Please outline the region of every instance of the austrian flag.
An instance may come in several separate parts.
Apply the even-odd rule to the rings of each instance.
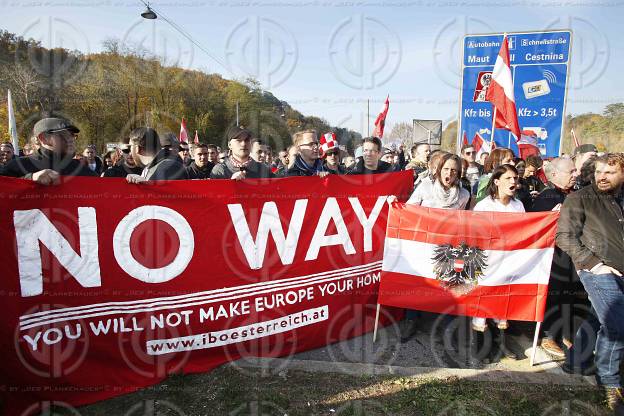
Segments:
[[[551,266],[558,213],[552,212],[518,214],[514,213],[452,211],[395,203],[390,210],[387,227],[378,304],[448,314],[541,322],[543,318]]]
[[[507,36],[504,36],[499,53],[497,57],[492,75],[491,82],[486,93],[486,100],[492,103],[495,108],[495,128],[499,128],[509,130],[519,141],[521,134],[520,127],[519,127],[515,102],[513,78],[511,69]]]

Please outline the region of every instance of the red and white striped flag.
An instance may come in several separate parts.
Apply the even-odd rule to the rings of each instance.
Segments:
[[[507,36],[505,35],[503,39],[499,53],[497,57],[489,86],[486,93],[486,100],[492,103],[496,110],[496,119],[494,124],[495,128],[505,129],[511,131],[515,136],[518,141],[521,136],[521,131],[519,126],[516,107],[515,103],[513,79],[510,64],[509,52]]]
[[[387,227],[378,304],[440,313],[542,322],[553,255],[558,212],[522,213],[477,212],[458,210],[445,210],[395,203],[390,209]]]
[[[197,130],[195,131],[194,144],[199,144],[200,142],[198,135],[198,131]]]
[[[540,151],[537,145],[537,136],[535,132],[531,130],[522,130],[520,140],[517,141],[519,152],[519,157],[526,160],[526,157],[533,155],[540,155]]]
[[[496,148],[496,144],[492,140],[492,142],[484,139],[479,132],[476,132],[471,143],[473,147],[476,154],[476,160],[478,161],[483,153],[491,153],[492,150]]]
[[[377,117],[375,121],[375,128],[372,135],[379,138],[383,138],[384,129],[385,125],[385,121],[389,108],[389,95],[388,95],[383,107],[381,111]]]
[[[188,143],[188,133],[185,120],[183,116],[181,123],[179,138],[180,143],[181,142]]]

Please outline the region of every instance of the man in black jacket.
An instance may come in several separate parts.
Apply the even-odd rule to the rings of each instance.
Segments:
[[[623,187],[624,180],[624,155],[611,153],[596,158],[595,183],[585,187],[567,197],[562,208],[556,238],[557,245],[571,256],[600,324],[595,350],[596,377],[599,384],[605,387],[608,405],[617,412],[624,412],[624,404],[622,386],[620,378],[620,365],[624,351],[624,281],[621,276],[624,271],[624,209]]]
[[[130,133],[131,154],[137,166],[144,168],[142,175],[129,175],[125,178],[131,183],[139,183],[148,180],[152,181],[159,180],[171,180],[188,179],[188,175],[177,150],[172,148],[172,144],[166,135],[160,138],[158,134],[154,129],[141,127],[134,130]]]
[[[112,167],[104,171],[101,177],[117,177],[126,178],[126,176],[130,174],[141,175],[143,168],[137,167],[132,157],[129,143],[124,143],[119,146],[118,151],[119,159]]]
[[[40,144],[39,149],[29,156],[20,157],[12,160],[3,167],[1,174],[5,176],[20,177],[32,180],[43,185],[50,185],[58,183],[61,176],[97,176],[93,171],[69,154],[68,149],[74,145],[76,134],[80,131],[69,120],[58,118],[45,118],[38,121],[33,128],[33,137],[37,137]]]
[[[214,166],[215,165],[208,160],[208,144],[201,143],[194,146],[193,153],[193,160],[190,165],[186,168],[189,179],[210,179],[210,174]]]
[[[578,280],[571,258],[558,247],[555,247],[551,270],[545,316],[542,328],[545,335],[540,346],[550,354],[561,359],[565,354],[560,344],[564,338],[568,340],[572,340],[573,309]],[[555,158],[548,163],[545,168],[545,174],[549,181],[545,187],[532,203],[531,211],[536,212],[558,210],[572,190],[578,173],[573,161],[568,158]],[[581,286],[580,291],[584,292]]]
[[[391,164],[380,160],[381,158],[381,149],[382,145],[380,139],[376,137],[368,137],[363,139],[362,150],[363,156],[357,160],[355,166],[347,173],[350,175],[386,173],[394,171]]]

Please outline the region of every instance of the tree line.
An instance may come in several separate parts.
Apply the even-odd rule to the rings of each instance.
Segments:
[[[158,57],[114,39],[105,40],[102,52],[88,55],[64,49],[46,49],[37,41],[20,37],[6,31],[0,31],[0,90],[2,94],[0,109],[0,129],[4,141],[9,139],[6,100],[6,90],[11,89],[21,145],[27,141],[33,125],[41,116],[49,114],[63,116],[72,120],[81,130],[78,141],[78,147],[93,143],[101,153],[106,143],[122,141],[132,129],[141,126],[155,127],[159,132],[172,132],[178,134],[182,117],[187,121],[187,127],[192,140],[196,129],[201,142],[225,145],[225,131],[237,123],[237,106],[239,124],[249,129],[258,137],[267,140],[274,149],[279,150],[291,144],[291,134],[300,129],[315,129],[320,132],[334,131],[340,142],[352,150],[362,136],[348,129],[332,126],[320,117],[304,115],[266,90],[255,79],[229,80],[218,75],[169,66]]]

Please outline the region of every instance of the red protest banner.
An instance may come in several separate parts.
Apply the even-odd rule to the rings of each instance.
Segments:
[[[542,321],[543,317],[553,254],[558,212],[522,213],[477,212],[426,208],[414,205],[393,204],[388,222],[379,293],[379,304],[432,312],[513,320]]]
[[[3,310],[0,320],[3,362],[0,371],[7,387],[1,393],[6,412],[13,414],[28,407],[43,408],[51,400],[77,406],[121,394],[156,383],[172,373],[205,371],[243,356],[284,356],[356,336],[372,330],[387,217],[386,195],[406,195],[412,189],[410,172],[381,175],[315,177],[236,181],[181,181],[133,186],[120,179],[66,178],[60,186],[41,187],[27,180],[0,178],[3,192],[0,196],[0,256],[3,272],[0,288]]]

